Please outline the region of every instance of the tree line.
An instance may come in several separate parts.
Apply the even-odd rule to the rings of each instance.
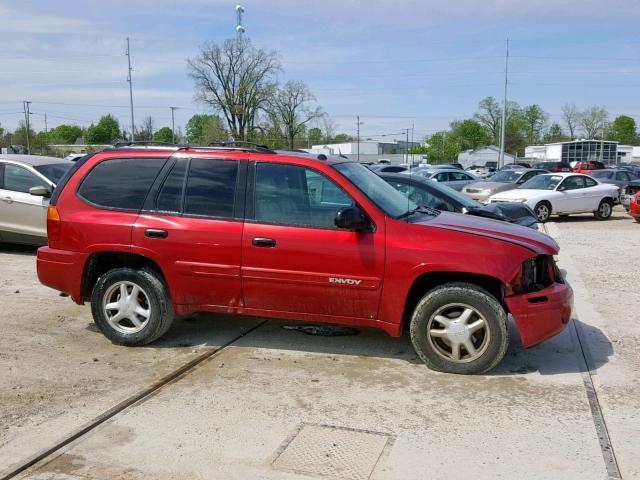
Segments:
[[[561,121],[550,121],[549,116],[539,105],[535,104],[522,107],[516,101],[508,101],[506,111],[505,152],[524,156],[526,146],[538,144],[566,141],[580,138],[618,141],[622,144],[638,144],[640,137],[634,118],[624,115],[620,115],[610,122],[607,108],[599,106],[592,106],[581,110],[573,104],[565,104],[562,108]],[[493,97],[487,97],[479,102],[478,109],[470,119],[452,121],[448,129],[440,131],[426,137],[424,146],[411,149],[411,153],[426,153],[431,161],[436,162],[452,161],[462,151],[489,145],[499,145],[502,119],[502,104]]]

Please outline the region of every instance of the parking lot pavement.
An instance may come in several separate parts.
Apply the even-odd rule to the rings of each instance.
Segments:
[[[582,322],[596,328],[600,334],[594,336],[592,331],[586,331],[585,338],[591,358],[592,378],[618,464],[623,478],[640,478],[640,458],[638,454],[638,443],[640,439],[640,305],[639,271],[640,225],[635,222],[618,206],[611,220],[604,222],[594,222],[590,216],[576,216],[549,224],[549,233],[556,238],[561,246],[561,253],[570,281],[576,273],[582,281],[574,283],[574,290],[579,303],[576,310]]]
[[[250,319],[232,323],[208,322],[177,322],[166,340],[147,348],[128,349],[111,345],[94,326],[88,306],[81,307],[40,284],[35,275],[35,248],[3,245],[0,249],[0,364],[3,370],[0,379],[0,472],[30,455],[46,447],[109,408],[206,350],[226,342],[258,321]]]
[[[575,289],[579,330],[568,330],[534,349],[522,350],[514,333],[506,360],[490,375],[470,377],[433,373],[418,362],[408,341],[369,331],[348,337],[316,337],[282,329],[283,323],[270,321],[262,325],[176,381],[110,419],[22,475],[37,480],[176,478],[337,478],[406,479],[443,478],[561,478],[602,479],[610,475],[596,429],[594,406],[587,397],[585,378],[593,382],[623,478],[638,478],[638,462],[631,453],[640,436],[633,413],[638,410],[637,379],[637,334],[634,316],[621,313],[638,305],[636,296],[627,296],[633,288],[633,262],[596,256],[613,237],[617,253],[639,246],[624,218],[603,223],[578,218],[548,225],[562,246],[560,262]],[[193,355],[191,345],[221,344],[223,333],[236,332],[238,323],[252,321],[226,317],[200,317],[172,328],[165,343],[142,349],[115,348],[90,328],[89,308],[76,306],[37,285],[33,272],[25,270],[18,282],[34,292],[29,307],[11,297],[10,311],[37,311],[40,319],[34,334],[14,339],[14,343],[30,344],[29,337],[46,339],[38,351],[22,359],[38,372],[12,376],[12,383],[24,382],[27,389],[39,387],[38,378],[46,378],[50,388],[61,381],[57,399],[23,412],[16,403],[14,424],[23,423],[23,438],[36,438],[41,426],[62,425],[73,409],[89,418]],[[29,455],[36,447],[4,441],[0,453]],[[34,258],[7,253],[0,260],[26,266]],[[70,385],[88,385],[81,404]],[[84,362],[83,355],[97,356],[100,361],[74,365],[69,358]],[[51,329],[58,315],[68,316],[60,328]],[[583,358],[579,340],[584,338],[587,362]],[[8,279],[3,275],[0,280],[4,292]],[[64,401],[77,407],[64,409]],[[10,346],[14,356],[21,348]],[[612,266],[617,276],[606,273]]]

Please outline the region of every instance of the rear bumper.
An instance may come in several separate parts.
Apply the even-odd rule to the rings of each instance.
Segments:
[[[634,202],[636,201],[632,201],[629,205],[629,213],[633,218],[640,219],[640,204],[636,203]]]
[[[534,346],[560,333],[566,326],[571,318],[573,305],[573,292],[570,286],[566,284],[554,283],[554,285],[537,292],[505,298],[506,303],[515,320],[516,325],[519,331],[523,346],[527,348]]]
[[[40,247],[37,252],[37,272],[40,282],[49,287],[62,292],[69,294],[76,303],[82,303],[81,292],[81,282],[86,254],[70,251],[54,249],[47,247]]]

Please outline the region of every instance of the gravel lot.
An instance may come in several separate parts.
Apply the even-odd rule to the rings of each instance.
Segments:
[[[363,332],[355,337],[319,338],[281,329],[281,322],[268,322],[145,401],[132,406],[24,474],[24,478],[44,479],[181,478],[251,478],[309,478],[304,467],[290,469],[279,455],[305,425],[325,425],[385,435],[389,438],[366,477],[333,476],[328,478],[475,478],[604,478],[608,475],[584,383],[585,375],[592,380],[623,478],[640,478],[640,464],[635,447],[640,439],[640,388],[640,326],[637,321],[640,299],[635,251],[640,247],[639,225],[617,210],[612,221],[598,222],[588,215],[550,222],[547,229],[561,244],[560,264],[574,287],[590,375],[581,368],[581,353],[570,329],[536,348],[523,351],[514,338],[506,359],[491,376],[461,377],[432,373],[419,364],[406,339],[392,339],[380,332]],[[33,249],[2,246],[0,252],[0,358],[5,374],[0,379],[0,472],[32,455],[193,358],[236,337],[261,320],[209,316],[177,321],[165,340],[145,348],[128,349],[111,345],[94,327],[88,306],[78,306],[37,282]],[[344,440],[342,454],[357,444]]]

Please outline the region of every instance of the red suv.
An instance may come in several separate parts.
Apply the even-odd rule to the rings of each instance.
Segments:
[[[40,282],[68,294],[79,304],[90,300],[95,323],[114,344],[141,345],[154,341],[168,331],[173,317],[199,312],[217,312],[378,328],[398,337],[406,326],[418,355],[433,369],[455,373],[483,373],[494,367],[504,356],[508,342],[507,314],[513,314],[524,347],[530,347],[560,332],[571,318],[572,293],[553,261],[559,246],[549,237],[531,229],[472,216],[437,211],[413,203],[362,164],[343,159],[292,153],[278,153],[259,146],[242,148],[202,147],[128,147],[110,149],[80,160],[59,183],[52,196],[48,212],[48,246],[38,250],[37,265]]]
[[[574,173],[579,173],[588,174],[595,170],[605,169],[606,167],[602,162],[596,161],[588,161],[584,162],[580,162],[576,164],[573,170]]]

